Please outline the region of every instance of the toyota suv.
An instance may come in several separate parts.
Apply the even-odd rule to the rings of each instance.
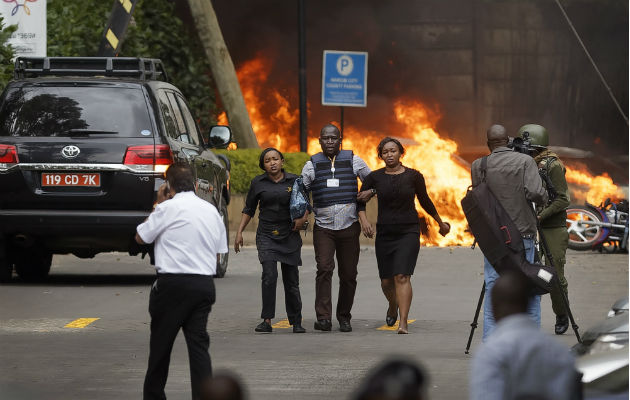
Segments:
[[[83,258],[90,258],[101,252],[114,251],[127,252],[131,255],[152,255],[152,247],[135,244],[134,237],[136,226],[148,216],[156,200],[157,189],[164,181],[164,171],[172,162],[184,161],[191,165],[196,175],[197,195],[216,206],[228,228],[227,205],[229,201],[229,162],[226,157],[214,154],[210,148],[225,148],[231,142],[231,130],[225,126],[213,126],[207,135],[202,135],[183,95],[169,80],[160,60],[137,58],[86,58],[51,57],[47,58],[18,58],[15,63],[14,78],[6,87],[0,99],[0,281],[10,281],[14,270],[22,280],[37,280],[46,277],[50,270],[53,254],[70,254]],[[224,276],[227,266],[227,253],[218,257],[217,276]]]

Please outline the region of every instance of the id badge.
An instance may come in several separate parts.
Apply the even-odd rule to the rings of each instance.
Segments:
[[[327,187],[339,187],[339,179],[334,178],[332,179],[327,179]]]

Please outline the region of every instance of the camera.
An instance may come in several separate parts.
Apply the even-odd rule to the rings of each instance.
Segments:
[[[517,152],[528,155],[534,157],[536,150],[532,147],[531,142],[529,139],[529,132],[525,131],[527,132],[523,132],[523,137],[519,137],[511,138],[510,136],[507,147],[512,149]]]

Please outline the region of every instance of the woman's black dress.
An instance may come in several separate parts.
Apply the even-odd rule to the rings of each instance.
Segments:
[[[257,207],[259,207],[259,221],[256,238],[256,242],[260,264],[266,261],[274,261],[296,266],[301,264],[301,249],[302,241],[299,233],[291,230],[292,223],[289,212],[289,202],[294,181],[299,176],[285,172],[283,179],[278,182],[273,182],[266,173],[255,177],[252,181],[247,195],[243,212],[253,218]]]
[[[392,278],[396,274],[413,275],[420,247],[420,230],[418,213],[415,208],[414,200],[416,196],[424,210],[431,215],[437,215],[435,207],[427,193],[423,175],[417,170],[406,167],[402,173],[394,175],[386,174],[384,168],[371,172],[363,182],[361,191],[375,189],[378,197],[378,216],[376,230],[375,248],[380,279]]]

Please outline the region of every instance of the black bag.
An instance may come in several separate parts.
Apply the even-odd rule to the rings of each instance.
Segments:
[[[482,180],[477,186],[469,188],[465,197],[461,200],[462,208],[475,239],[486,258],[494,268],[499,275],[508,270],[521,271],[535,286],[535,294],[547,294],[553,286],[556,273],[553,267],[528,262],[526,258],[523,240],[520,233],[506,211],[493,194],[485,179],[487,164],[487,157],[484,157],[481,162]]]

